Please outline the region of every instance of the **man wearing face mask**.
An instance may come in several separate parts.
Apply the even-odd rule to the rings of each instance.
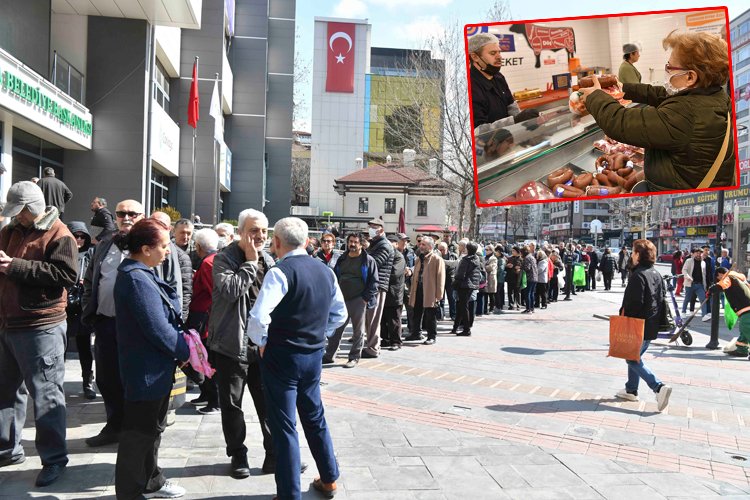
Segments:
[[[377,358],[380,353],[380,327],[385,301],[385,296],[388,290],[391,270],[393,265],[395,250],[386,237],[384,229],[384,220],[377,218],[368,222],[368,233],[370,237],[370,245],[367,249],[367,254],[371,256],[376,262],[378,274],[378,283],[377,306],[367,309],[365,320],[365,326],[367,337],[362,354],[362,358]]]
[[[729,78],[728,44],[716,35],[703,32],[672,32],[663,41],[664,49],[673,49],[665,66],[664,86],[630,83],[623,84],[624,98],[649,105],[644,107],[625,108],[608,94],[602,91],[596,78],[594,87],[580,89],[581,99],[599,126],[610,137],[623,143],[645,148],[644,171],[645,181],[634,188],[633,192],[699,189],[735,185],[735,159],[731,115],[731,101],[722,88]]]
[[[470,78],[473,119],[473,126],[476,128],[484,124],[493,124],[499,127],[510,125],[538,116],[538,112],[530,109],[522,112],[515,100],[505,78],[500,72],[502,61],[502,55],[497,37],[488,33],[480,33],[469,38],[468,43],[468,48],[471,61]]]

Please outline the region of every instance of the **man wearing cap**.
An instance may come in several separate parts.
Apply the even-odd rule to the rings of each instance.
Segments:
[[[46,486],[56,481],[64,471],[68,460],[66,442],[66,404],[63,386],[65,369],[66,322],[67,288],[75,284],[78,271],[76,242],[69,230],[60,220],[58,210],[53,207],[47,208],[42,190],[33,182],[23,181],[11,186],[2,215],[13,219],[0,233],[0,467],[19,464],[26,460],[20,436],[26,419],[27,398],[30,393],[34,403],[35,443],[43,467],[36,479],[36,486]]]
[[[523,121],[538,116],[538,112],[532,109],[521,111],[513,96],[505,78],[500,72],[502,61],[502,55],[497,37],[488,33],[479,33],[469,38],[468,43],[469,54],[471,61],[470,78],[473,118],[473,124],[475,128],[485,124],[490,124],[502,120],[497,126],[502,127]]]
[[[640,57],[640,52],[638,46],[632,43],[623,44],[623,62],[622,62],[618,72],[618,80],[622,83],[641,83],[641,73],[635,68],[634,63],[638,61]]]
[[[73,195],[67,186],[60,180],[55,177],[55,170],[51,167],[45,167],[43,171],[43,177],[37,183],[43,193],[46,205],[53,206],[58,209],[60,219],[62,219],[64,214],[66,204],[69,202]]]
[[[384,228],[384,221],[379,218],[368,221],[368,232],[370,239],[370,244],[366,251],[376,262],[378,274],[378,291],[376,307],[370,308],[366,311],[365,325],[367,337],[362,354],[363,358],[377,358],[380,353],[380,327],[391,271],[393,264],[395,250],[386,238]]]

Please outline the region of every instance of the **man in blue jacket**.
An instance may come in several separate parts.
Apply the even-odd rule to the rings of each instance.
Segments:
[[[345,323],[339,327],[329,340],[323,359],[323,363],[328,364],[333,362],[347,324],[351,319],[353,330],[352,343],[346,368],[355,368],[360,360],[364,343],[366,310],[377,306],[378,288],[378,270],[374,259],[362,250],[360,238],[356,233],[350,233],[347,238],[347,252],[339,257],[334,268],[346,305],[348,317]]]
[[[258,297],[249,315],[246,333],[250,340],[259,347],[264,388],[277,463],[275,476],[278,498],[300,500],[300,453],[296,423],[297,410],[311,452],[319,469],[320,477],[314,480],[313,487],[330,499],[336,493],[339,471],[320,395],[320,381],[325,338],[346,321],[346,306],[334,273],[317,259],[310,259],[306,251],[308,228],[306,223],[299,218],[289,217],[277,222],[274,228],[273,243],[279,261],[266,275]],[[252,264],[252,254],[248,260]]]

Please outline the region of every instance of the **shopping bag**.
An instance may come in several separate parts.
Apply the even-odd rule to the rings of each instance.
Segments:
[[[564,277],[560,277],[558,274],[558,278],[559,288],[561,290],[565,289],[565,284],[566,282]]]
[[[573,272],[573,284],[576,286],[585,286],[586,282],[586,273],[585,268],[583,264],[575,264]]]
[[[724,316],[726,325],[729,330],[732,330],[736,323],[738,319],[738,317],[736,313],[733,309],[731,305],[727,302],[725,305],[724,312]]]
[[[527,279],[526,272],[522,271],[521,288],[521,290],[527,288]]]
[[[596,276],[596,280],[597,282],[601,282],[603,278],[602,275],[603,274],[599,271],[597,271]]]
[[[610,344],[608,356],[639,362],[640,360],[640,351],[643,343],[645,322],[643,319],[624,316],[610,316]]]

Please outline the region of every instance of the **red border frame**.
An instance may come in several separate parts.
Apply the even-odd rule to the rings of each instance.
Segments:
[[[733,67],[728,8],[724,5],[716,7],[693,8],[614,14],[602,14],[586,16],[506,21],[491,23],[465,24],[462,35],[464,39],[471,125],[472,125],[472,154],[474,173],[474,184],[475,206],[484,208],[502,206],[568,202],[584,200],[598,200],[616,198],[624,198],[670,194],[677,194],[716,191],[725,191],[741,188],[737,134],[735,93],[733,75]],[[558,199],[489,203],[481,203],[479,198],[478,177],[476,158],[476,140],[473,130],[474,121],[470,74],[471,62],[468,51],[468,38],[465,33],[467,29],[473,27],[484,27],[526,23],[608,18],[613,17],[624,17],[659,14],[668,14],[688,12],[713,11],[723,10],[725,14],[728,49],[730,98],[732,105],[732,110],[736,164],[736,177],[739,183],[735,186],[711,188],[699,190],[686,190],[660,191],[652,193],[630,193],[603,197],[599,196]]]

